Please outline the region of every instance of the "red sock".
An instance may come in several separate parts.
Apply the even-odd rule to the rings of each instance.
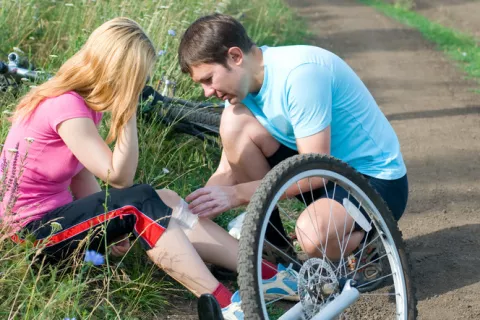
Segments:
[[[262,260],[262,271],[261,269],[262,275],[262,279],[265,280],[270,279],[275,276],[278,272],[277,270],[277,266],[270,262],[266,260]]]
[[[223,308],[231,304],[231,298],[233,294],[222,284],[220,282],[217,288],[216,288],[212,294],[216,299],[219,303],[221,308]]]

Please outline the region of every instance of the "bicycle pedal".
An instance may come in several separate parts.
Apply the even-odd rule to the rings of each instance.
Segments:
[[[202,294],[198,300],[197,307],[199,320],[224,320],[220,306],[218,302],[212,294]]]

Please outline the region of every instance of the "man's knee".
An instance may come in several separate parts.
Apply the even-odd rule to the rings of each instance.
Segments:
[[[302,214],[297,221],[296,226],[296,234],[302,248],[306,253],[314,255],[321,247],[325,245],[328,237],[328,226],[322,220],[318,220],[313,222],[308,216]],[[312,217],[314,219],[316,218]]]
[[[256,120],[248,109],[242,104],[238,104],[236,105],[232,105],[225,109],[222,113],[221,121],[219,130],[221,135],[222,141],[230,141],[238,139],[239,135],[246,134],[245,130],[249,122]]]
[[[246,144],[252,143],[258,147],[265,156],[269,156],[275,152],[278,148],[279,144],[271,134],[262,125],[245,105],[241,104],[229,106],[223,112],[220,127],[220,134],[224,147],[227,149],[237,148],[242,150]]]

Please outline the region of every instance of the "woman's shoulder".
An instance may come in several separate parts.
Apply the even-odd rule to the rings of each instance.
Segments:
[[[82,107],[88,107],[84,99],[81,95],[74,91],[68,91],[64,93],[54,97],[48,98],[47,101],[52,104],[63,104],[76,105]]]
[[[87,116],[91,118],[97,125],[101,118],[101,113],[95,111],[90,108],[85,101],[85,100],[81,95],[74,91],[69,91],[57,96],[49,98],[44,101],[44,107],[42,111],[47,112],[50,117],[57,119],[60,121],[64,120],[68,118],[77,117],[83,117]]]

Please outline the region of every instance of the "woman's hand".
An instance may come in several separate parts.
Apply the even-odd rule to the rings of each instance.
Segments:
[[[110,254],[115,257],[119,257],[123,256],[128,252],[131,247],[130,241],[129,240],[127,236],[125,234],[125,236],[121,238],[124,239],[120,241],[115,243],[115,244],[110,246]]]

